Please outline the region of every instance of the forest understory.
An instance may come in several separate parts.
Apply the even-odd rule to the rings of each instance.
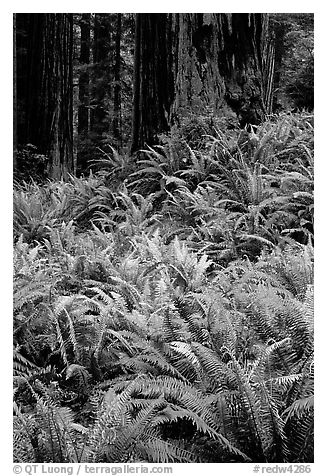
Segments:
[[[161,146],[145,147],[139,159],[110,150],[92,163],[83,177],[70,176],[66,181],[16,181],[14,188],[14,456],[15,462],[161,462],[313,462],[313,113],[276,113],[251,130],[223,128],[218,123],[205,134],[200,120],[161,137]]]

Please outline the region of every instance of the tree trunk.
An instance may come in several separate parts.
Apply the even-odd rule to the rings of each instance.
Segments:
[[[50,171],[50,176],[55,179],[63,178],[67,178],[67,174],[73,172],[73,73],[72,62],[73,40],[73,19],[71,14],[46,14],[46,29],[45,33],[46,43],[46,47],[45,51],[53,60],[52,65],[44,65],[44,79],[50,86],[45,99],[50,101],[51,106],[49,112],[51,123],[49,123],[50,147],[49,146],[51,160]]]
[[[263,14],[179,14],[179,26],[180,34],[178,54],[178,68],[175,87],[176,95],[174,106],[175,116],[183,116],[188,112],[204,113],[211,112],[218,115],[237,117],[241,126],[248,123],[257,124],[262,120],[265,112],[262,56],[267,35],[267,15]]]
[[[134,77],[134,102],[132,146],[132,153],[147,144],[151,145],[157,143],[159,133],[167,131],[172,122],[177,122],[188,114],[213,114],[217,116],[230,117],[243,128],[248,124],[259,124],[266,114],[265,98],[269,97],[266,88],[263,59],[268,35],[268,16],[264,14],[215,14],[184,13],[175,14],[137,14],[136,19]]]
[[[170,75],[168,66],[170,56],[167,50],[167,43],[169,44],[167,28],[168,23],[167,18],[167,14],[136,14],[135,50],[134,75],[134,92],[133,125],[132,143],[131,150],[135,152],[146,145],[152,145],[158,142],[158,134],[168,130],[168,123],[170,107],[170,88],[169,79]]]
[[[86,142],[88,137],[89,127],[89,73],[88,66],[90,62],[90,20],[91,16],[88,12],[81,16],[80,26],[81,32],[81,42],[79,62],[81,67],[83,68],[79,77],[79,95],[78,118],[78,155],[77,162],[79,171],[85,171],[87,164],[87,149]]]
[[[140,66],[141,52],[141,14],[136,14],[135,25],[135,33],[134,56],[134,67],[133,90],[133,106],[132,137],[131,152],[134,152],[140,148],[139,142],[140,116],[140,103],[141,81],[141,70]]]
[[[273,37],[275,45],[274,72],[273,91],[274,89],[274,109],[278,109],[278,105],[280,104],[280,100],[282,100],[282,94],[280,93],[281,75],[284,53],[285,55],[285,36],[287,31],[287,27],[284,22],[278,22],[278,17],[274,22],[274,28]]]
[[[109,54],[110,50],[111,36],[108,14],[95,14],[94,21],[93,50],[92,99],[91,118],[90,128],[93,134],[93,139],[97,141],[101,140],[103,133],[108,131],[108,124],[105,123],[106,115],[105,98],[110,96],[111,93],[110,88]]]
[[[267,45],[263,60],[263,68],[264,90],[264,102],[267,114],[271,114],[273,111],[274,87],[275,62],[275,45],[273,40],[270,40]]]
[[[116,143],[117,149],[121,148],[122,144],[121,129],[121,68],[121,39],[122,15],[118,12],[117,17],[116,33],[115,42],[115,54],[114,77],[114,109],[113,128],[113,132]]]
[[[13,169],[16,170],[17,166],[17,65],[16,42],[16,15],[14,12],[13,17]]]
[[[200,53],[199,60],[196,55],[197,51],[193,46],[193,33],[198,30],[203,21],[203,14],[189,13],[177,14],[178,30],[179,36],[177,57],[178,67],[176,73],[175,93],[174,114],[176,118],[184,117],[187,113],[197,112],[198,106],[201,102],[200,96],[203,96],[203,91],[201,65],[204,59]],[[202,52],[199,47],[199,52]]]
[[[73,172],[73,106],[72,102],[73,94],[72,58],[73,42],[73,22],[71,14],[17,14],[17,18],[23,16],[22,23],[25,29],[26,68],[19,80],[17,94],[22,100],[22,110],[23,120],[20,128],[23,132],[20,138],[20,143],[30,143],[37,147],[39,153],[47,155],[49,159],[49,176],[55,179],[66,178],[68,173]]]

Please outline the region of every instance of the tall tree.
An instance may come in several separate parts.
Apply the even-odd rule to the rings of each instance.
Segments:
[[[24,47],[22,55],[27,57],[22,61],[19,80],[17,84],[17,95],[21,105],[22,119],[19,130],[22,134],[18,136],[18,141],[22,144],[30,143],[37,147],[39,152],[49,157],[49,176],[56,179],[66,176],[73,171],[73,106],[72,102],[73,92],[72,60],[73,42],[73,27],[72,14],[64,14],[17,14],[17,23],[23,28],[22,41]]]
[[[266,14],[206,14],[188,13],[179,15],[179,33],[178,66],[176,81],[176,96],[174,106],[176,115],[184,115],[187,110],[200,112],[209,109],[216,114],[225,114],[229,111],[237,115],[242,126],[249,122],[258,123],[262,118],[265,111],[264,99],[263,58],[268,36],[267,23],[268,19]]]
[[[272,32],[273,40],[275,44],[275,60],[274,83],[274,89],[276,92],[276,103],[281,84],[282,61],[285,54],[285,38],[287,31],[287,25],[284,17],[280,18],[276,13],[272,19]]]
[[[264,97],[263,98],[264,103],[267,114],[271,114],[273,112],[274,90],[275,63],[276,53],[275,48],[275,44],[274,40],[270,37],[266,44],[266,48],[265,52],[263,56],[263,86],[264,84],[263,93]]]
[[[17,164],[17,107],[17,62],[16,39],[16,15],[14,12],[13,17],[13,167],[15,171]]]
[[[172,121],[177,121],[188,113],[205,113],[210,111],[217,115],[233,114],[241,126],[260,123],[266,111],[265,101],[266,91],[263,59],[268,35],[268,16],[264,14],[210,14],[186,13],[171,16],[167,14],[137,14],[136,19],[134,77],[134,104],[132,150],[133,152],[147,144],[151,145],[158,140],[158,133],[166,131]]]
[[[112,75],[109,67],[110,62],[111,30],[111,15],[105,14],[95,14],[94,18],[93,39],[93,68],[92,81],[91,122],[91,130],[93,134],[93,139],[99,141],[103,133],[108,131],[108,125],[106,122],[106,113],[107,109],[106,105],[107,99],[111,94],[111,85]]]
[[[117,147],[121,147],[122,143],[121,132],[121,41],[122,19],[122,14],[118,13],[117,16],[116,32],[115,41],[115,53],[114,76],[114,97],[113,132]]]
[[[80,54],[79,58],[80,68],[80,72],[78,84],[79,90],[78,119],[78,158],[77,162],[79,171],[86,169],[87,147],[85,151],[85,143],[87,139],[89,130],[89,74],[90,52],[90,24],[91,16],[88,12],[81,15],[80,22]]]
[[[169,78],[169,70],[172,66],[169,62],[170,56],[167,49],[167,38],[168,34],[167,27],[167,14],[136,14],[135,41],[134,84],[133,123],[132,143],[131,150],[135,152],[146,144],[151,145],[158,141],[158,135],[160,132],[167,131],[169,126],[168,120],[170,107],[169,94],[170,89]]]

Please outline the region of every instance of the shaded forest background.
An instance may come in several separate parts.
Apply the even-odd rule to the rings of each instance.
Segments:
[[[70,172],[79,175],[88,173],[91,161],[110,153],[110,146],[123,153],[135,152],[145,146],[160,143],[160,134],[177,130],[187,141],[196,129],[198,135],[212,133],[215,127],[231,129],[251,124],[257,125],[272,113],[313,108],[313,15],[304,14],[202,14],[16,14],[15,19],[15,109],[14,141],[16,177],[60,178]]]

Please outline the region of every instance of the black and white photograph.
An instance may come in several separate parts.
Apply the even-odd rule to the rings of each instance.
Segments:
[[[105,13],[99,13],[12,13],[13,57],[13,292],[13,461],[15,474],[80,474],[118,466],[121,473],[140,472],[174,473],[165,469],[176,463],[237,463],[241,474],[276,472],[310,473],[314,460],[314,13]]]

